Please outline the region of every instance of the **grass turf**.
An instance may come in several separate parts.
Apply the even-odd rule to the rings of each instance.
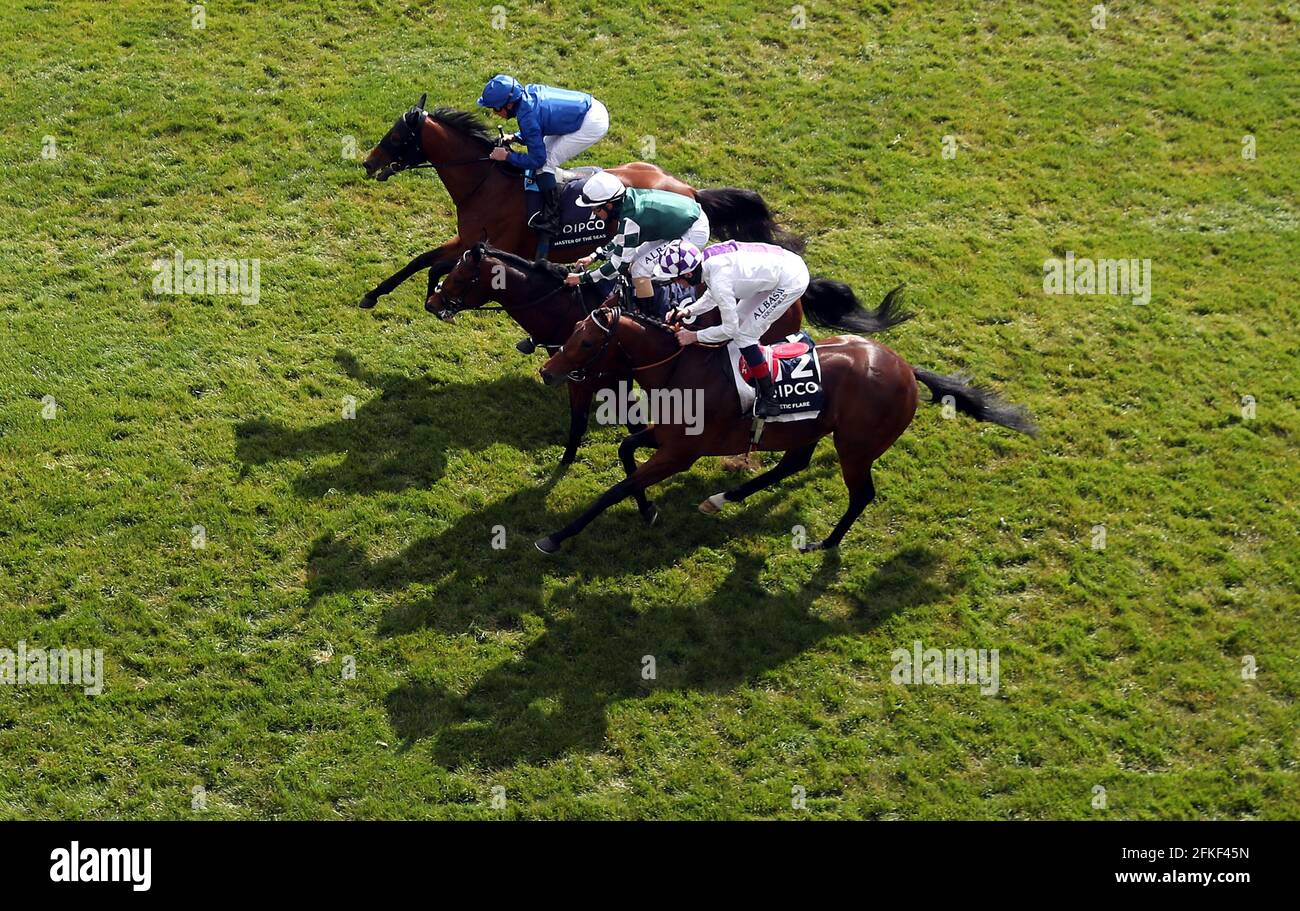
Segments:
[[[210,2],[197,30],[187,4],[14,1],[0,12],[0,643],[104,649],[105,694],[92,698],[71,687],[0,687],[0,816],[23,818],[719,818],[1294,818],[1300,810],[1297,752],[1297,305],[1300,55],[1294,3],[1112,3],[1099,31],[1088,3],[808,3],[802,29],[786,3],[508,3],[502,29],[485,3]],[[884,339],[917,366],[969,373],[1032,408],[1044,432],[1036,441],[926,409],[877,469],[879,494],[836,555],[796,553],[791,526],[824,536],[846,501],[829,443],[805,473],[714,520],[694,505],[729,482],[712,460],[659,489],[660,525],[647,531],[625,503],[551,559],[531,546],[619,477],[614,429],[595,428],[570,472],[555,475],[567,415],[562,393],[542,387],[499,314],[442,325],[422,311],[422,277],[365,313],[352,304],[384,275],[451,234],[450,202],[428,173],[364,183],[356,158],[424,90],[432,103],[470,107],[485,78],[498,71],[597,92],[614,115],[610,136],[580,162],[610,164],[646,156],[698,186],[753,186],[811,238],[809,265],[872,300],[903,279],[921,316]],[[1065,253],[1152,260],[1153,299],[1045,296],[1041,264]],[[261,300],[153,294],[151,260],[186,255],[261,259]],[[999,649],[1000,691],[891,684],[892,650],[928,646]]]

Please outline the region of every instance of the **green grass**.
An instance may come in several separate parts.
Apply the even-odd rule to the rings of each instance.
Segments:
[[[0,817],[169,818],[1296,818],[1297,781],[1300,425],[1296,404],[1300,57],[1296,3],[1115,2],[1098,32],[1088,3],[808,3],[808,28],[790,29],[789,3],[511,3],[503,31],[482,2],[211,2],[198,32],[185,4],[11,1],[0,14],[0,642],[105,649],[105,694],[55,687],[0,687]],[[812,238],[809,265],[874,299],[904,279],[920,315],[886,340],[915,365],[969,373],[1032,408],[1044,432],[1036,441],[927,408],[878,467],[879,494],[837,556],[794,552],[791,526],[824,536],[846,502],[832,447],[824,443],[808,472],[714,520],[694,505],[730,481],[711,459],[659,488],[660,525],[645,530],[630,503],[612,510],[554,559],[531,546],[619,477],[614,429],[596,428],[570,472],[555,476],[566,420],[563,393],[542,387],[499,313],[442,325],[422,311],[422,277],[365,313],[353,303],[390,270],[452,234],[450,202],[426,172],[368,184],[341,151],[348,135],[364,150],[424,90],[432,103],[468,107],[494,72],[595,90],[613,112],[612,133],[586,160],[608,164],[641,158],[642,136],[655,136],[658,163],[698,186],[753,186]],[[1042,261],[1065,253],[1153,260],[1152,302],[1042,294]],[[262,301],[153,295],[150,262],[179,250],[192,257],[260,257]],[[928,646],[1000,649],[1001,691],[892,685],[890,652],[918,638]],[[356,421],[339,418],[344,395],[357,397]],[[656,656],[657,680],[641,679],[643,655]],[[1106,550],[1089,546],[1095,524],[1107,526]],[[189,546],[194,524],[207,528],[206,550]],[[494,525],[506,527],[507,549],[489,547]],[[1240,396],[1256,397],[1256,418],[1242,419]],[[1258,158],[1240,155],[1246,133],[1257,136]],[[1242,680],[1244,655],[1258,660],[1258,678]],[[56,137],[58,158],[41,158],[43,136]],[[942,136],[957,137],[957,158],[942,158]]]

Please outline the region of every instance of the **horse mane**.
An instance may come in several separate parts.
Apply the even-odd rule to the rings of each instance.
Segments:
[[[562,282],[569,273],[564,266],[545,260],[533,261],[501,249],[496,248],[488,244],[482,244],[484,254],[503,261],[522,271],[552,278],[558,282]]]
[[[449,128],[476,140],[489,145],[494,144],[496,140],[487,127],[475,114],[448,107],[439,107],[427,112],[431,119]]]
[[[622,314],[631,318],[635,321],[644,325],[661,329],[671,334],[675,334],[669,325],[661,319],[637,311],[623,310]]]

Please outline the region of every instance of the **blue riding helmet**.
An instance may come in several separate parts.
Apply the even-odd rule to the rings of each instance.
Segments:
[[[488,81],[477,104],[482,107],[493,109],[500,109],[522,97],[523,87],[512,77],[501,73]]]

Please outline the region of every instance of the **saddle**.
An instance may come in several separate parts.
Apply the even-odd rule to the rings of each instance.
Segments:
[[[786,360],[797,358],[806,354],[813,349],[813,345],[801,339],[796,341],[788,341],[769,346],[759,345],[768,363],[770,376],[777,377],[781,376],[780,362]],[[753,386],[754,382],[749,365],[742,356],[737,363],[742,378]]]
[[[593,166],[575,169],[556,169],[557,186],[560,193],[560,230],[551,240],[550,246],[552,251],[604,243],[612,236],[618,226],[616,221],[607,222],[597,217],[591,209],[577,205],[577,199],[588,178],[602,170]],[[528,170],[523,177],[526,201],[526,217],[529,221],[540,211],[542,203],[541,194],[533,179],[532,172]]]
[[[814,340],[805,332],[801,331],[772,346],[761,346],[769,365],[773,382],[773,390],[779,413],[755,424],[755,433],[761,433],[763,423],[796,421],[817,418],[825,404],[827,396],[822,385],[820,363]],[[738,394],[741,415],[749,414],[756,396],[754,384],[747,364],[734,340],[727,344],[726,369],[731,375]]]

